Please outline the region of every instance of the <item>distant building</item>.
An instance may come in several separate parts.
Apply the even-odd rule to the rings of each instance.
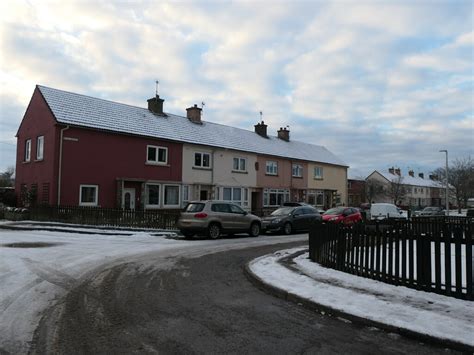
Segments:
[[[400,169],[391,167],[387,172],[380,172],[376,170],[367,177],[366,180],[374,180],[380,182],[384,187],[384,192],[374,197],[374,202],[382,202],[393,203],[393,197],[388,193],[391,184],[399,184],[403,191],[399,199],[395,201],[397,205],[407,207],[444,206],[445,196],[445,188],[443,183],[438,180],[436,176],[430,175],[426,179],[423,173],[419,173],[416,177],[414,171],[410,170],[407,175],[402,176]]]

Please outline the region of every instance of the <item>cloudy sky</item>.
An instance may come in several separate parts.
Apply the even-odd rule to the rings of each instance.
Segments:
[[[473,1],[307,1],[163,2],[141,1],[58,1],[53,2],[39,1],[0,1],[0,172],[15,164],[16,132],[36,84],[47,86],[143,107],[155,91],[155,80],[159,80],[159,94],[165,101],[165,112],[185,115],[185,107],[205,101],[204,119],[252,130],[260,117],[260,110],[273,135],[279,127],[289,125],[292,139],[325,146],[362,174],[394,166],[426,173],[443,164],[445,157],[439,150],[448,148],[451,159],[473,155],[474,58]]]

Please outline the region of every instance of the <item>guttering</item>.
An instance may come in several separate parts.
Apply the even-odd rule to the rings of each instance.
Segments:
[[[57,201],[57,206],[60,206],[61,190],[61,185],[62,165],[63,145],[63,139],[64,131],[68,130],[70,127],[69,125],[61,129],[60,134],[60,141],[59,158],[58,177],[58,182]]]

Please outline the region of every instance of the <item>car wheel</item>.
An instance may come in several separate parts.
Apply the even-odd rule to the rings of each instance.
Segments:
[[[217,239],[219,238],[221,233],[221,229],[219,225],[215,223],[212,223],[208,228],[208,234],[209,238],[213,239]]]
[[[255,222],[253,222],[250,227],[249,235],[252,237],[258,237],[260,233],[260,227],[259,223]]]
[[[194,235],[194,233],[189,231],[183,231],[182,234],[184,235],[185,239],[191,239]]]
[[[284,224],[283,231],[286,235],[290,235],[292,233],[293,229],[291,223],[288,222]]]

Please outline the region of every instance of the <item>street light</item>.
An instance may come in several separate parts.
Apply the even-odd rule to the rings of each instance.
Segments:
[[[448,150],[440,150],[440,152],[442,152],[446,153],[446,194],[445,199],[446,197],[446,216],[449,216],[449,192],[448,173]]]

